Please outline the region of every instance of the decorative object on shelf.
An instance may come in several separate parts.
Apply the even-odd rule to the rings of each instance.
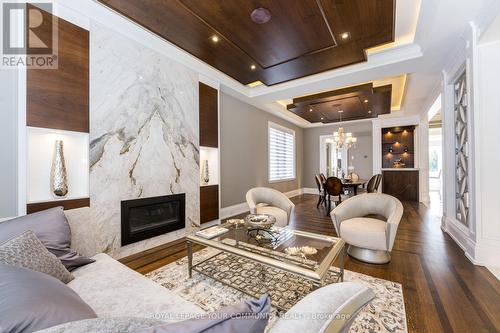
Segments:
[[[313,255],[317,253],[317,249],[314,248],[309,246],[303,246],[301,247],[289,247],[285,249],[285,252],[290,255],[303,257],[305,259],[307,255]]]
[[[390,147],[388,152],[391,153],[393,153],[393,151],[392,147]]]
[[[210,180],[210,176],[209,169],[208,160],[204,160],[203,162],[202,173],[202,178],[201,180],[203,185],[207,185],[208,184]]]
[[[337,149],[342,149],[345,145],[348,149],[354,147],[357,141],[357,138],[352,136],[352,133],[348,132],[346,134],[343,127],[339,127],[338,131],[337,131],[333,133],[334,137],[334,141],[337,147]],[[342,121],[342,116],[343,110],[338,110],[340,118],[339,122],[341,123]]]
[[[394,169],[395,168],[401,168],[405,166],[405,164],[402,159],[403,158],[400,158],[393,162]]]
[[[54,194],[59,197],[64,197],[68,193],[67,174],[65,163],[63,148],[63,140],[55,140],[55,149],[53,161],[51,171],[51,189]]]
[[[230,219],[226,221],[229,225],[234,225],[237,229],[240,226],[245,224],[245,220],[243,219]]]

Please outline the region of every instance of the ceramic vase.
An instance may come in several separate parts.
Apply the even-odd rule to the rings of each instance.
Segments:
[[[208,160],[204,160],[203,164],[202,173],[202,183],[205,185],[209,183],[210,179],[209,168],[208,164]]]
[[[68,193],[67,174],[65,163],[63,147],[63,140],[56,140],[55,145],[55,150],[52,164],[51,173],[51,189],[55,196],[64,197]]]

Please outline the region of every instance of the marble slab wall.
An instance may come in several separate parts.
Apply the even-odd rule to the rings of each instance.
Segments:
[[[91,222],[97,241],[99,249],[117,258],[125,256],[183,237],[188,229],[199,226],[199,154],[198,77],[196,73],[176,62],[114,31],[97,24],[91,24],[91,85],[90,176]],[[121,225],[120,202],[124,200],[172,194],[186,193],[186,228],[147,240],[121,247],[120,231]]]

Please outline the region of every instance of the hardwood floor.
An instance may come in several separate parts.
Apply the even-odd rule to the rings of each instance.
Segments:
[[[350,258],[346,260],[346,269],[388,280],[394,281],[402,284],[409,332],[500,332],[500,282],[484,267],[475,266],[464,256],[463,252],[448,235],[444,234],[440,228],[440,218],[422,204],[405,202],[403,219],[400,224],[392,254],[392,261],[385,265],[369,265]],[[306,194],[291,199],[297,205],[290,224],[293,229],[336,235],[330,217],[325,216],[325,208],[316,209],[317,196]],[[155,255],[153,263],[150,259],[147,264],[141,265],[144,258],[133,258],[126,263],[143,274],[185,256],[186,252],[183,244],[179,242],[173,246]]]

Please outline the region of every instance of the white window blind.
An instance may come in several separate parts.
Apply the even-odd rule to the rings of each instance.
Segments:
[[[269,181],[272,182],[294,179],[295,177],[295,132],[289,129],[273,123],[269,123]]]

